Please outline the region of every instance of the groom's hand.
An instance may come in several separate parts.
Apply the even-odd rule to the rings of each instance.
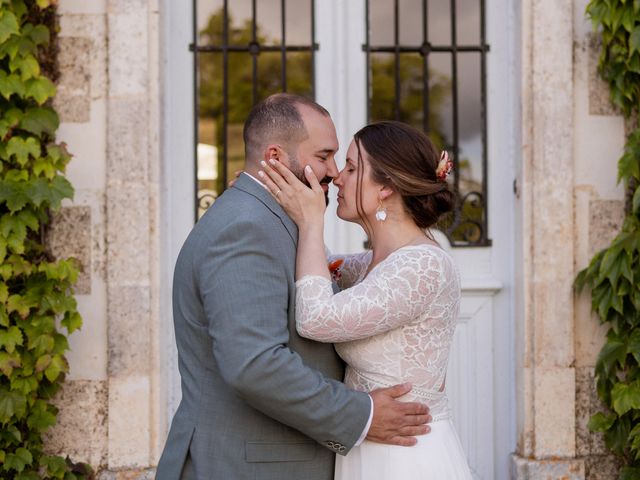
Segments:
[[[431,420],[428,407],[422,404],[413,402],[403,402],[395,400],[411,390],[411,384],[403,384],[388,388],[373,390],[370,394],[374,404],[374,413],[371,425],[366,438],[371,441],[388,444],[403,446],[414,446],[417,442],[416,436],[428,433],[431,428],[427,425]]]

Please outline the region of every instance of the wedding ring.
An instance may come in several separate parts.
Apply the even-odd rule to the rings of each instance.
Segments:
[[[281,192],[281,190],[278,190],[275,195],[275,197],[279,197],[278,196]]]

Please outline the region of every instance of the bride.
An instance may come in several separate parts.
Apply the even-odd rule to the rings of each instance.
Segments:
[[[359,224],[368,235],[372,250],[358,254],[330,257],[328,269],[323,240],[325,195],[309,166],[304,170],[311,189],[279,162],[263,163],[264,171],[261,176],[277,200],[299,227],[296,273],[296,323],[300,335],[320,342],[334,342],[337,351],[347,364],[345,384],[362,392],[409,381],[414,387],[403,400],[415,400],[428,404],[433,420],[430,433],[419,437],[416,446],[404,447],[381,444],[366,440],[345,457],[337,456],[335,476],[337,480],[406,479],[471,479],[471,474],[460,443],[451,421],[445,386],[446,370],[460,302],[459,274],[451,258],[425,231],[434,226],[441,215],[451,210],[455,199],[445,180],[452,166],[445,152],[439,157],[431,141],[421,132],[399,122],[381,122],[364,127],[355,134],[347,153],[346,166],[333,181],[338,188],[337,214],[341,219]],[[336,281],[342,291],[333,294],[332,280]]]

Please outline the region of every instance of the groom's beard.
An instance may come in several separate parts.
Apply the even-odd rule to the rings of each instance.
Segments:
[[[307,186],[311,188],[310,182],[306,179],[304,172],[299,163],[296,157],[290,156],[289,160],[290,164],[289,168],[293,172],[295,176]],[[329,185],[332,181],[334,177],[326,176],[323,179],[319,180],[320,186],[326,186],[325,197],[325,202],[328,207],[329,199],[328,195],[329,191]]]

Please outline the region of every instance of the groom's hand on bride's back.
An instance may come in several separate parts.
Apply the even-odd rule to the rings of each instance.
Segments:
[[[373,419],[366,438],[371,441],[402,446],[414,446],[417,442],[416,436],[428,433],[431,429],[427,424],[432,420],[427,406],[419,403],[411,402],[402,402],[396,399],[409,392],[412,388],[408,383],[387,388],[374,390],[370,394],[374,404]]]

